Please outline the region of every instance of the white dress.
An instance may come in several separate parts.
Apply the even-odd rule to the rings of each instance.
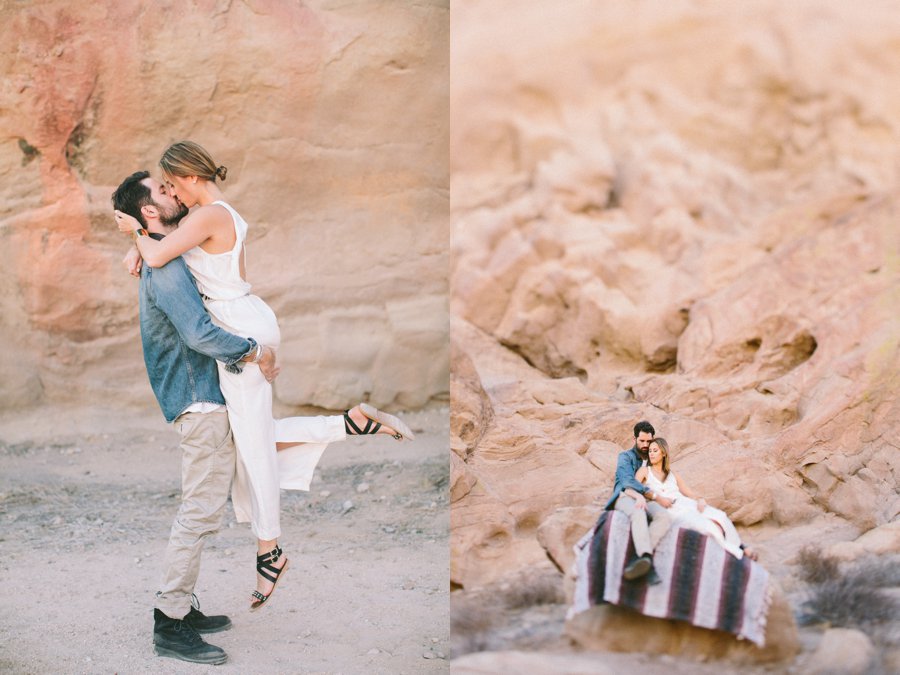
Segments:
[[[705,506],[702,512],[698,510],[696,501],[686,496],[679,490],[674,473],[670,471],[665,481],[660,481],[645,461],[644,465],[647,469],[647,485],[654,492],[675,501],[668,510],[674,524],[712,536],[727,551],[740,560],[743,556],[743,551],[740,547],[741,540],[733,524],[724,512],[709,505]]]
[[[314,470],[328,443],[344,440],[346,436],[342,416],[295,417],[276,420],[272,418],[272,388],[255,363],[245,363],[240,374],[229,373],[219,362],[220,386],[225,399],[237,452],[236,472],[232,492],[232,500],[238,522],[249,522],[257,539],[272,540],[280,536],[280,488],[308,490]],[[275,315],[265,302],[250,292],[251,287],[240,275],[240,259],[248,229],[247,222],[225,201],[216,201],[230,213],[235,226],[236,240],[232,251],[211,255],[198,246],[186,252],[182,256],[193,275],[214,323],[226,330],[242,337],[252,337],[263,345],[277,348],[280,342],[280,333]],[[276,442],[300,442],[304,444],[276,452]]]

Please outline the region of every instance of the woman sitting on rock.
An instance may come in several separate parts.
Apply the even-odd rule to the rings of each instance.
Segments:
[[[727,551],[740,560],[745,554],[752,560],[759,558],[752,549],[743,545],[733,524],[724,512],[709,505],[684,483],[669,467],[670,461],[668,444],[664,438],[656,438],[650,444],[648,449],[649,463],[645,463],[636,473],[635,478],[649,487],[654,498],[661,496],[673,501],[668,508],[674,524],[711,536]]]

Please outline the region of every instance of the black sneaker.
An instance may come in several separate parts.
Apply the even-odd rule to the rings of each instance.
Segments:
[[[647,584],[651,586],[656,585],[661,583],[662,581],[655,569],[652,565],[650,571],[647,573],[646,578]]]
[[[206,643],[199,634],[187,621],[172,619],[157,609],[154,609],[154,626],[153,639],[156,654],[191,662],[218,665],[227,662],[227,654],[220,648]]]
[[[639,557],[631,561],[625,568],[623,572],[623,577],[627,580],[633,580],[644,576],[648,574],[652,568],[652,557],[648,554],[644,554]]]
[[[230,618],[224,615],[207,616],[200,611],[199,601],[193,593],[191,601],[192,605],[189,613],[182,619],[190,624],[198,633],[205,634],[214,633],[230,629],[232,625]]]

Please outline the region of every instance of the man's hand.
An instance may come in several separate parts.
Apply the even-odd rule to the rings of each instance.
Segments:
[[[697,509],[700,513],[704,510],[707,505],[706,501],[702,498],[699,498],[696,503],[697,503]]]
[[[123,264],[127,272],[131,275],[136,277],[140,277],[140,273],[142,266],[142,258],[136,246],[132,246],[126,254],[122,261]]]
[[[646,510],[647,506],[647,501],[643,495],[638,494],[634,497],[635,503],[635,508],[638,510]]]
[[[665,508],[669,508],[674,504],[674,500],[668,498],[661,495],[657,495],[655,499],[656,503]]]
[[[276,355],[274,350],[270,347],[264,346],[262,350],[258,365],[262,373],[268,382],[273,382],[280,372],[280,368],[276,363]]]

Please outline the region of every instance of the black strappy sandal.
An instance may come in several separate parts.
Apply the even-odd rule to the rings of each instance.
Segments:
[[[413,440],[415,437],[411,429],[401,420],[395,416],[381,411],[366,403],[360,403],[358,407],[367,420],[366,424],[362,430],[353,421],[349,415],[349,410],[344,411],[345,430],[348,435],[357,435],[376,434],[383,425],[389,427],[396,432],[391,436],[398,440],[406,439]]]
[[[376,434],[382,426],[381,423],[375,422],[373,427],[373,420],[367,417],[366,426],[362,429],[353,421],[349,415],[349,410],[345,410],[343,414],[345,426],[345,432],[349,435],[359,435]]]
[[[251,602],[250,611],[255,611],[264,605],[274,592],[280,578],[289,566],[289,560],[285,559],[284,565],[280,568],[275,567],[275,563],[279,560],[283,552],[281,548],[277,546],[267,553],[257,556],[256,568],[259,575],[273,583],[273,587],[266,596],[258,591],[254,590],[251,596],[256,599]]]

